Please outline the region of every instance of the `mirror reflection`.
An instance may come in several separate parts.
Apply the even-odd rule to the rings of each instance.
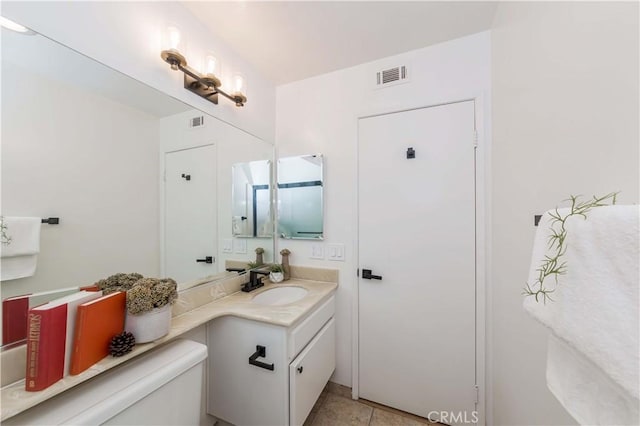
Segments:
[[[323,239],[323,156],[319,154],[282,158],[278,160],[277,184],[278,192],[278,233],[281,238],[290,239]]]
[[[255,260],[255,248],[262,246],[266,263],[274,258],[272,237],[265,220],[261,223],[259,244],[236,238],[232,229],[232,173],[234,164],[273,161],[273,146],[256,137],[212,117],[40,35],[27,36],[2,30],[2,102],[1,215],[7,218],[59,218],[59,224],[41,223],[36,253],[38,266],[31,275],[13,279],[3,276],[0,288],[3,300],[20,295],[32,294],[28,302],[32,306],[60,296],[114,274],[136,272],[148,277],[173,277],[181,289],[236,274],[226,271]],[[2,311],[3,322],[11,313]],[[16,228],[5,231],[11,237]]]
[[[273,233],[273,226],[271,218],[271,162],[267,160],[233,164],[232,171],[233,178],[232,183],[232,231],[234,236],[241,237],[271,237]]]

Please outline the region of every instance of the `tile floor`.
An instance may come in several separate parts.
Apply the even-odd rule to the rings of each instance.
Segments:
[[[420,417],[366,400],[351,400],[351,388],[329,382],[321,394],[306,420],[303,426],[418,426],[431,425],[444,426],[438,423],[433,423],[424,418]],[[213,425],[217,426],[234,426],[221,420],[217,420]]]
[[[329,382],[305,422],[305,426],[407,426],[438,425],[423,418],[371,402],[364,400],[351,400],[351,389]]]

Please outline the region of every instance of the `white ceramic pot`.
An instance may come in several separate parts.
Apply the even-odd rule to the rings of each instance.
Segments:
[[[150,342],[165,336],[169,332],[171,324],[171,305],[168,304],[160,308],[156,308],[151,311],[136,315],[131,314],[127,311],[125,326],[125,330],[133,334],[135,338],[135,343],[143,343]]]
[[[269,276],[269,278],[272,282],[277,283],[281,282],[284,280],[284,276],[282,272],[271,272]]]

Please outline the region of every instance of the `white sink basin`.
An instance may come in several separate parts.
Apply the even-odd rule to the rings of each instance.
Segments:
[[[288,286],[280,287],[270,289],[258,294],[252,299],[252,303],[274,306],[283,305],[295,302],[303,298],[309,291],[300,287]]]

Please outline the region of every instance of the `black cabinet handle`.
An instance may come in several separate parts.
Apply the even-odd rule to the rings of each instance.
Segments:
[[[369,279],[382,280],[382,276],[377,275],[373,275],[371,270],[369,269],[363,269],[362,272],[362,278],[365,279]]]
[[[260,345],[256,345],[256,352],[252,354],[249,358],[249,364],[254,365],[258,367],[273,371],[274,369],[274,363],[269,364],[264,362],[258,361],[257,360],[258,357],[266,357],[266,348]]]
[[[213,257],[211,256],[206,256],[205,259],[196,259],[196,262],[201,262],[209,264],[212,264],[213,262]]]

